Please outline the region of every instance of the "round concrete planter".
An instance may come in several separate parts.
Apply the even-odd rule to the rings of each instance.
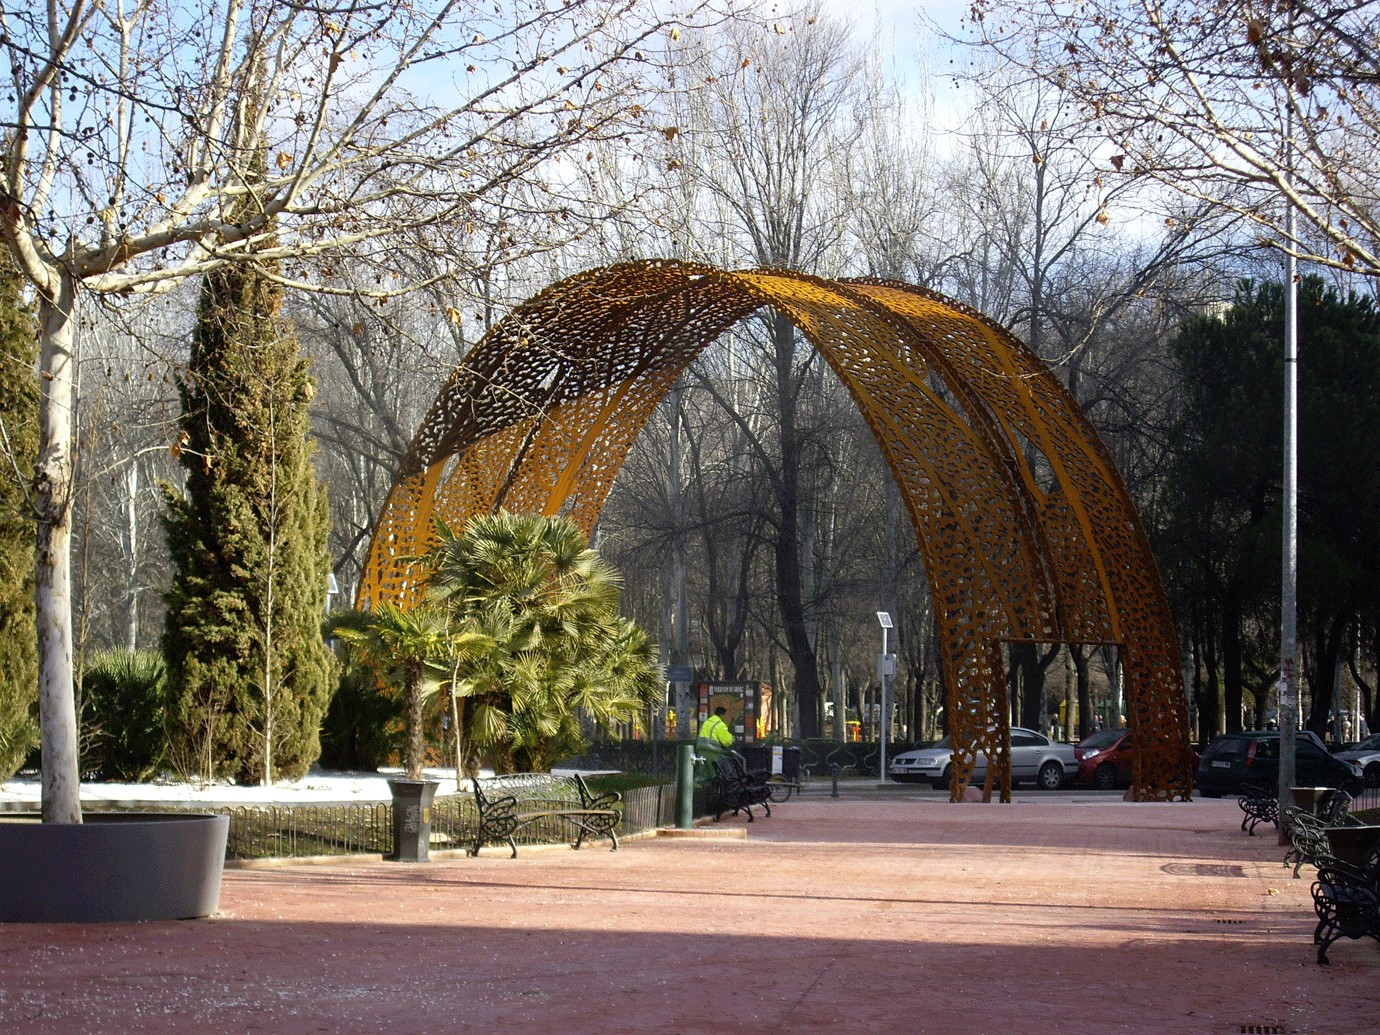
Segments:
[[[229,820],[227,816],[196,814],[95,813],[86,815],[82,824],[42,824],[34,814],[0,817],[0,922],[96,922],[171,920],[211,915],[218,907]]]

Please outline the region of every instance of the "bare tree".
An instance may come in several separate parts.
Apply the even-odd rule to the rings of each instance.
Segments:
[[[1372,142],[1380,121],[1375,84],[1380,76],[1376,10],[1368,3],[1262,2],[1257,0],[1101,0],[1073,5],[1054,0],[977,0],[971,11],[976,44],[1071,98],[1092,121],[1104,140],[1100,163],[1107,177],[1152,179],[1195,199],[1244,217],[1257,227],[1262,241],[1324,265],[1380,275],[1380,163]],[[1291,235],[1284,213],[1291,206],[1300,217],[1299,232]]]
[[[286,286],[331,291],[332,257],[344,254],[373,280],[366,294],[381,299],[409,288],[390,261],[398,233],[450,219],[458,224],[498,186],[544,173],[546,164],[584,143],[639,132],[651,55],[675,25],[644,0],[540,0],[511,8],[451,0],[392,6],[337,0],[307,7],[273,0],[142,4],[132,1],[55,0],[45,6],[7,5],[0,11],[0,44],[12,81],[0,115],[5,134],[0,234],[17,267],[35,289],[39,305],[43,391],[40,452],[32,498],[38,522],[37,576],[44,819],[80,822],[72,677],[70,558],[74,352],[82,296],[154,293],[230,262],[279,262]],[[266,152],[267,171],[252,166]]]
[[[827,20],[815,6],[768,28],[735,23],[687,55],[692,75],[710,85],[690,95],[680,116],[685,141],[681,154],[694,230],[681,245],[696,257],[812,271],[821,269],[830,255],[837,257],[846,232],[847,200],[841,168],[858,136],[860,68],[847,26]],[[707,378],[698,378],[738,426],[758,472],[771,486],[770,538],[781,635],[793,672],[804,735],[816,736],[821,693],[816,636],[818,623],[811,583],[810,486],[802,480],[812,449],[801,412],[819,359],[786,317],[773,311],[743,329],[755,341],[751,359],[770,388],[771,425],[764,425],[742,412]]]

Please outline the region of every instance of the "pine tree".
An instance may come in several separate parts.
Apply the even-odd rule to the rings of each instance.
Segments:
[[[12,776],[38,741],[38,730],[33,715],[37,694],[37,654],[34,618],[34,525],[18,478],[33,471],[37,445],[38,388],[36,370],[36,330],[33,315],[23,301],[18,276],[5,264],[0,265],[0,431],[0,461],[9,469],[0,473],[0,780]]]
[[[296,341],[280,319],[281,293],[273,282],[249,264],[227,266],[205,277],[187,373],[181,386],[183,411],[178,455],[187,472],[185,496],[165,485],[165,526],[174,567],[163,643],[169,672],[169,717],[176,761],[187,770],[249,783],[301,777],[319,754],[319,728],[333,688],[333,660],[319,633],[329,567],[327,506],[311,462],[308,404],[314,389]]]

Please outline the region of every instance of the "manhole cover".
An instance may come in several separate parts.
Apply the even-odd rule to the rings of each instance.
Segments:
[[[1167,874],[1183,876],[1244,878],[1246,875],[1241,865],[1197,863],[1171,863],[1162,865],[1161,870]]]

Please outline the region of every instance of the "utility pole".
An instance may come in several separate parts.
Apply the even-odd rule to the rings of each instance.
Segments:
[[[672,610],[672,643],[668,676],[674,688],[674,698],[677,720],[677,738],[682,739],[692,738],[696,733],[694,704],[690,691],[693,676],[685,674],[690,662],[688,612],[684,534],[681,512],[680,432],[683,388],[678,384],[669,393],[669,427],[667,495],[673,525],[671,570],[669,574],[668,594]]]
[[[882,632],[882,652],[879,659],[878,671],[881,688],[881,711],[879,725],[880,755],[880,778],[883,783],[887,781],[887,748],[891,730],[890,711],[890,689],[895,673],[895,655],[889,652],[888,635],[893,625],[889,612],[878,611],[877,616]]]
[[[1288,802],[1295,779],[1295,750],[1298,703],[1297,668],[1297,576],[1298,572],[1297,489],[1298,423],[1297,398],[1298,369],[1297,334],[1297,260],[1293,252],[1295,241],[1295,208],[1292,200],[1286,196],[1286,253],[1284,375],[1284,462],[1282,492],[1282,539],[1281,651],[1279,684],[1279,703],[1280,755],[1278,773],[1278,797],[1281,808]],[[1286,81],[1286,146],[1288,155],[1286,184],[1292,186],[1293,91]],[[1281,823],[1279,829],[1280,844],[1287,842],[1285,825]]]

